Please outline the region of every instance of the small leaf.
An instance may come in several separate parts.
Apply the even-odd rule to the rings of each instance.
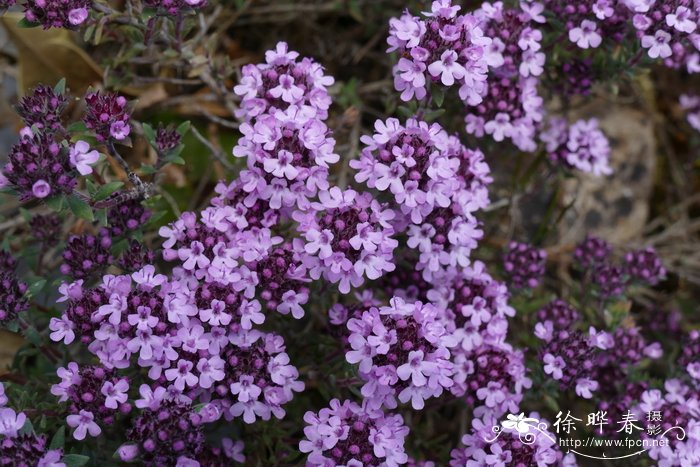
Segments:
[[[68,125],[67,130],[70,133],[84,133],[88,131],[88,129],[86,125],[83,121],[77,121]]]
[[[92,209],[86,202],[74,195],[72,195],[68,197],[67,196],[68,206],[75,216],[86,220],[92,222],[94,219],[94,215]]]
[[[177,133],[181,135],[181,136],[185,136],[189,131],[191,126],[191,122],[189,121],[183,121],[176,129]]]
[[[86,185],[86,187],[89,195],[92,196],[95,194],[98,189],[98,187],[91,179],[87,178],[85,179]]]
[[[113,181],[115,182],[110,182],[100,187],[96,192],[93,197],[93,201],[99,201],[103,200],[107,198],[116,191],[124,185],[122,181]]]
[[[61,212],[64,208],[65,204],[65,196],[59,195],[44,200],[44,201],[48,207],[57,212]]]
[[[156,173],[157,171],[154,166],[143,164],[140,169],[140,170],[144,175],[148,175]]]
[[[67,79],[63,78],[54,86],[54,89],[53,89],[56,94],[63,94],[65,93],[66,85],[66,80]]]
[[[143,132],[146,139],[152,146],[155,146],[156,134],[152,126],[146,123],[143,123],[142,126]]]
[[[432,97],[434,102],[437,107],[442,107],[443,103],[444,103],[445,93],[443,89],[441,88],[437,88],[437,87],[432,90]]]
[[[50,450],[59,449],[63,449],[65,442],[65,427],[61,426],[57,432],[56,432],[51,441],[49,447]]]
[[[40,23],[36,22],[32,22],[27,19],[27,18],[23,18],[18,21],[17,25],[21,28],[34,28],[40,25]]]
[[[24,208],[20,207],[19,210],[22,217],[25,221],[25,222],[29,223],[31,221],[32,217],[32,216],[31,212]]]
[[[75,454],[70,454],[63,456],[62,461],[67,467],[80,467],[85,465],[89,462],[90,458],[87,456]]]
[[[29,418],[27,418],[24,425],[23,425],[19,431],[20,434],[31,434],[34,432],[34,428]]]
[[[30,343],[37,347],[41,346],[42,342],[41,337],[36,329],[32,327],[29,327],[24,330],[23,334]]]
[[[28,288],[28,290],[31,296],[35,296],[39,294],[43,289],[46,284],[46,279],[39,279],[31,284]]]

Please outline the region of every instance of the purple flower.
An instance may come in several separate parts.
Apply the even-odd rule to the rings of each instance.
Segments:
[[[77,182],[66,150],[54,140],[54,136],[49,133],[42,133],[34,134],[30,130],[20,136],[19,140],[12,148],[8,157],[8,161],[2,169],[2,174],[6,180],[6,185],[13,187],[19,192],[20,200],[42,199],[50,195],[54,195],[63,193],[67,194],[72,192]]]
[[[665,276],[666,271],[655,250],[650,247],[626,253],[624,258],[626,271],[632,279],[641,281],[649,284],[654,285]]]
[[[112,244],[111,240],[105,229],[101,229],[98,236],[87,234],[80,236],[73,236],[69,239],[62,256],[64,262],[60,268],[62,274],[69,275],[76,279],[82,279],[105,268],[114,261],[110,252],[110,248]]]
[[[90,412],[84,410],[80,410],[79,414],[69,415],[66,419],[68,426],[75,428],[73,436],[76,440],[83,440],[88,433],[93,437],[97,437],[101,433],[101,429],[94,421],[94,415]]]
[[[86,110],[83,120],[87,127],[94,132],[98,141],[104,142],[111,139],[122,140],[130,133],[130,128],[129,124],[130,116],[127,106],[127,102],[125,98],[114,93],[105,93],[101,94],[99,91],[90,93],[85,96]]]
[[[554,434],[547,431],[542,431],[541,427],[547,425],[537,413],[531,413],[526,417],[524,413],[517,415],[509,414],[507,420],[511,425],[498,420],[499,415],[488,411],[473,418],[471,431],[462,437],[463,448],[454,449],[451,453],[451,459],[449,465],[453,467],[491,465],[573,465],[575,461],[572,454],[565,455],[559,448]],[[499,436],[491,442],[494,427],[500,427]],[[525,440],[532,440],[532,443],[523,441]]]
[[[525,243],[511,242],[504,257],[503,264],[506,272],[512,285],[516,288],[536,288],[545,272],[546,251]]]
[[[663,30],[659,30],[653,35],[646,35],[642,37],[641,42],[642,47],[649,49],[648,52],[649,57],[654,58],[669,58],[672,54],[672,50],[670,45],[671,35]]]
[[[390,28],[388,40],[389,52],[397,50],[401,57],[393,69],[395,89],[401,92],[401,99],[405,101],[415,98],[421,100],[427,96],[427,82],[439,82],[443,85],[450,87],[456,84],[460,86],[459,93],[463,101],[475,104],[480,101],[480,95],[484,88],[488,66],[485,50],[491,45],[491,40],[485,37],[474,16],[470,14],[457,15],[458,7],[452,7],[450,2],[434,2],[430,12],[424,12],[425,20],[406,13],[399,18],[392,18],[389,23]]]
[[[99,160],[99,154],[96,150],[90,151],[90,145],[84,141],[79,140],[69,149],[69,157],[72,165],[83,176],[91,174],[93,171],[91,165],[95,163]]]
[[[14,270],[14,259],[7,255],[6,259],[12,266],[6,269],[0,268],[0,326],[4,327],[17,318],[19,314],[25,312],[29,307],[29,303],[28,299],[25,295],[28,288],[26,284],[19,281]]]
[[[350,401],[341,402],[337,399],[332,399],[328,408],[321,409],[318,413],[307,411],[303,418],[307,425],[304,430],[305,437],[299,444],[300,451],[308,454],[307,465],[314,466],[341,465],[383,465],[392,466],[405,464],[408,458],[404,451],[404,440],[409,431],[400,415],[387,415],[380,410],[371,408],[366,402],[360,405]]]
[[[133,420],[132,425],[126,432],[126,439],[138,447],[139,461],[146,465],[175,465],[178,458],[185,457],[197,458],[203,448],[204,442],[200,417],[194,413],[191,407],[187,404],[170,400],[164,400],[157,409],[145,409]]]
[[[401,402],[411,401],[414,409],[422,409],[427,398],[440,396],[444,389],[452,386],[453,365],[449,360],[448,337],[444,328],[437,320],[437,309],[432,305],[419,302],[408,304],[394,296],[389,307],[371,308],[363,313],[360,318],[349,319],[347,326],[350,331],[349,342],[353,349],[345,354],[349,363],[360,363],[359,374],[366,382],[362,389],[363,395],[371,406],[376,407],[383,405],[392,408],[396,406],[396,395]]]
[[[570,41],[576,43],[581,49],[596,48],[602,43],[602,38],[597,31],[598,26],[595,22],[588,20],[583,20],[578,28],[576,27],[569,30],[568,36]]]
[[[390,223],[394,216],[393,211],[377,201],[368,193],[358,193],[351,189],[342,190],[333,186],[329,191],[319,193],[319,203],[312,203],[310,211],[296,211],[293,216],[299,223],[298,231],[302,234],[303,239],[295,239],[293,244],[296,252],[301,256],[304,266],[308,268],[311,278],[316,279],[323,275],[325,279],[333,283],[339,283],[339,290],[343,293],[348,293],[352,286],[356,287],[362,285],[365,276],[371,280],[379,278],[384,271],[394,270],[393,250],[399,244],[393,237],[394,231]],[[372,232],[371,238],[363,239],[367,232]]]
[[[16,437],[18,435],[18,431],[24,426],[26,420],[26,416],[23,412],[17,413],[11,408],[4,407],[0,409],[0,435],[10,438]]]
[[[307,57],[297,61],[299,54],[288,50],[288,45],[284,42],[279,42],[274,50],[266,51],[266,63],[262,64],[243,66],[241,82],[234,87],[234,92],[242,98],[240,108],[237,113],[237,117],[249,121],[265,113],[272,115],[278,110],[285,112],[291,105],[300,109],[311,118],[322,120],[327,118],[331,100],[327,90],[335,81],[332,77],[324,75],[324,68]]]
[[[101,389],[101,393],[105,396],[105,407],[113,409],[117,409],[119,405],[125,403],[127,400],[127,393],[129,386],[127,379],[121,379],[115,384],[110,381],[105,382]]]
[[[69,1],[55,0],[29,0],[23,4],[25,17],[28,21],[33,22],[40,23],[44,29],[55,28],[61,28],[74,29],[81,24],[87,19],[89,9],[91,5],[91,0],[73,0]]]
[[[41,129],[45,131],[54,131],[61,134],[64,130],[60,117],[68,104],[68,97],[61,93],[56,93],[52,87],[40,85],[33,89],[30,94],[21,98],[16,108],[17,112],[27,127],[33,127]]]

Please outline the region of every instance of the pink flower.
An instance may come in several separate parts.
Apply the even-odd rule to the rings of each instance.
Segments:
[[[78,171],[83,176],[91,174],[93,171],[91,165],[95,163],[99,160],[99,153],[95,150],[90,151],[90,146],[86,141],[79,140],[70,148],[69,153],[70,162]]]
[[[455,78],[460,79],[464,77],[466,72],[463,66],[457,62],[458,56],[454,50],[445,50],[442,54],[439,60],[430,64],[427,69],[434,78],[440,75],[442,84],[449,86],[454,85]]]
[[[166,393],[166,389],[162,387],[157,387],[154,392],[147,384],[142,384],[139,389],[139,392],[142,398],[135,401],[135,406],[142,409],[147,408],[153,410],[157,409],[164,397]]]
[[[405,381],[410,378],[413,384],[418,387],[426,385],[427,380],[426,376],[430,376],[437,371],[437,365],[433,362],[424,361],[424,352],[420,350],[418,351],[410,351],[408,358],[408,362],[398,367],[396,371],[398,376]]]
[[[583,20],[579,27],[572,28],[569,32],[569,40],[577,44],[581,48],[585,49],[598,47],[602,43],[602,38],[597,31],[598,24],[589,20]]]
[[[275,98],[280,98],[284,101],[291,104],[296,103],[304,97],[304,90],[300,87],[295,85],[295,81],[293,77],[287,74],[284,74],[279,77],[279,85],[269,90],[269,94]]]
[[[649,49],[648,52],[649,57],[654,58],[669,58],[672,54],[672,50],[670,45],[671,35],[665,31],[661,30],[657,30],[654,36],[646,35],[642,37],[641,42],[642,47]]]
[[[51,318],[49,326],[50,330],[53,331],[50,335],[51,340],[55,342],[63,341],[67,345],[73,342],[75,338],[74,325],[64,314],[61,318]]]
[[[113,122],[110,126],[110,135],[115,139],[120,141],[125,139],[130,133],[130,125],[124,121],[118,120],[120,121]]]
[[[26,415],[22,413],[17,414],[12,408],[0,408],[0,435],[11,438],[17,436],[18,432],[23,426],[26,420]]]
[[[678,6],[675,13],[666,15],[666,24],[671,27],[679,31],[684,32],[689,34],[694,32],[697,26],[696,22],[691,19],[692,13],[690,9],[684,6]]]
[[[128,382],[124,379],[121,379],[115,384],[109,381],[105,382],[101,388],[101,392],[105,397],[105,406],[109,408],[116,409],[122,404],[127,401],[127,392],[129,388]]]
[[[78,415],[70,415],[66,418],[67,424],[75,429],[73,436],[76,440],[81,440],[85,439],[87,433],[96,438],[101,433],[101,429],[94,421],[94,415],[90,412],[81,409]]]
[[[80,25],[87,19],[88,15],[88,10],[85,8],[77,8],[69,11],[68,16],[68,20],[71,25],[76,26]]]
[[[546,374],[550,374],[556,380],[560,379],[564,376],[562,371],[566,366],[566,364],[562,358],[558,356],[556,357],[549,353],[544,356],[543,360],[545,364],[544,366],[544,370]]]
[[[51,191],[51,187],[45,180],[41,179],[35,182],[32,187],[32,192],[35,197],[41,199],[45,198],[50,195]]]

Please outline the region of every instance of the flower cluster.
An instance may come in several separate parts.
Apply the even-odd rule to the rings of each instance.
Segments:
[[[79,236],[75,235],[69,238],[62,256],[64,261],[60,268],[62,274],[70,276],[76,279],[84,279],[107,268],[113,262],[113,258],[110,252],[112,241],[106,229],[101,229],[97,235],[85,234]]]
[[[677,363],[688,375],[695,380],[700,380],[700,331],[692,330],[683,340],[683,344],[681,348],[681,354],[679,355]]]
[[[425,399],[439,396],[452,385],[453,366],[448,348],[454,345],[438,318],[438,310],[433,304],[409,303],[395,296],[386,307],[373,307],[362,313],[361,317],[348,320],[347,326],[350,331],[349,343],[352,349],[346,353],[347,362],[359,365],[359,374],[366,382],[361,389],[367,403],[373,407],[385,406],[389,408],[396,407],[396,395],[401,402],[411,401],[413,409],[423,409]]]
[[[577,245],[574,251],[574,258],[579,266],[583,269],[595,268],[607,262],[612,253],[612,248],[605,240],[588,234],[585,239]]]
[[[20,200],[42,199],[61,193],[71,193],[76,185],[75,171],[71,165],[67,150],[58,144],[50,130],[46,133],[34,133],[32,129],[25,127],[20,133],[20,139],[12,148],[8,157],[9,161],[5,165],[0,176],[0,186],[7,185],[19,192]]]
[[[26,126],[20,130],[19,141],[12,147],[8,159],[0,174],[0,187],[7,186],[18,192],[21,201],[28,201],[34,199],[40,200],[62,194],[71,194],[77,185],[77,176],[93,173],[92,165],[98,161],[101,155],[86,142],[81,140],[71,144],[67,130],[63,127],[61,116],[69,100],[58,87],[53,89],[45,86],[37,86],[30,95],[23,98],[18,105],[17,111]]]
[[[621,2],[610,0],[583,0],[573,4],[564,0],[542,0],[542,4],[548,13],[552,14],[556,20],[564,24],[569,41],[575,44],[581,49],[598,48],[602,43],[604,38],[619,43],[624,39],[628,30],[627,26],[631,16],[629,9]]]
[[[299,447],[301,451],[308,454],[307,466],[383,465],[391,467],[407,463],[407,456],[404,450],[404,439],[410,430],[405,426],[401,415],[387,415],[379,409],[372,408],[365,402],[361,406],[354,402],[346,400],[341,403],[338,399],[332,399],[328,408],[321,409],[318,413],[307,411],[303,418],[307,425],[304,429],[305,438],[300,443]]]
[[[181,462],[183,458],[196,459],[202,450],[205,442],[201,417],[193,412],[192,408],[188,404],[170,400],[155,400],[152,406],[145,407],[134,421],[132,427],[126,431],[126,438],[134,444],[122,446],[119,451],[123,461],[132,461],[138,456],[143,465],[151,466],[172,465]]]
[[[339,156],[333,153],[335,142],[325,124],[306,109],[291,105],[285,110],[277,110],[257,116],[253,122],[241,124],[242,135],[232,153],[238,157],[246,157],[248,170],[241,176],[246,191],[257,198],[268,201],[273,210],[296,205],[301,209],[307,209],[309,204],[308,198],[315,196],[318,191],[327,190],[329,186],[327,181],[329,164],[339,161]]]
[[[125,201],[109,209],[107,215],[110,235],[114,237],[124,236],[130,232],[143,226],[151,218],[151,211],[143,206],[139,200],[134,199]]]
[[[394,217],[394,212],[385,205],[381,204],[368,193],[359,193],[351,189],[342,190],[333,186],[329,191],[324,191],[319,194],[319,202],[311,203],[311,209],[307,211],[294,211],[294,218],[299,224],[297,229],[304,238],[295,238],[293,244],[296,251],[301,255],[303,263],[308,269],[311,278],[316,279],[322,276],[331,283],[339,283],[339,290],[343,293],[348,293],[350,288],[362,285],[366,277],[371,280],[379,278],[383,272],[394,270],[393,252],[399,243],[393,237],[394,229],[390,223]]]
[[[680,97],[679,103],[682,109],[686,111],[687,115],[686,118],[691,127],[700,132],[700,96],[694,95],[689,95],[685,94]]]
[[[155,9],[158,14],[165,16],[177,16],[194,9],[199,9],[205,7],[207,4],[207,0],[146,0],[144,3],[147,7]]]
[[[24,13],[25,17],[29,22],[41,24],[44,29],[53,28],[61,28],[74,29],[83,24],[88,18],[90,9],[92,5],[92,0],[25,0],[24,5]]]
[[[89,93],[85,96],[86,110],[83,121],[88,128],[93,131],[98,141],[103,142],[114,140],[120,141],[126,139],[129,135],[131,130],[130,123],[130,113],[127,107],[127,99],[114,93],[101,93],[97,91]]]
[[[635,280],[652,285],[656,283],[665,276],[666,272],[661,262],[654,249],[650,247],[628,252],[624,256],[626,272],[632,280]]]
[[[401,100],[408,101],[414,98],[421,100],[427,96],[430,88],[438,83],[448,87],[455,85],[459,86],[459,96],[467,105],[475,105],[481,102],[481,97],[485,89],[488,67],[494,64],[495,59],[489,52],[492,45],[491,39],[485,36],[473,14],[458,14],[461,7],[449,1],[433,1],[430,13],[426,11],[424,19],[405,13],[399,18],[392,18],[389,23],[388,52],[397,51],[401,57],[393,69],[395,89],[401,92]]]
[[[537,287],[545,272],[546,251],[525,243],[511,242],[503,259],[503,263],[504,269],[513,287],[517,289]]]
[[[15,270],[16,262],[12,255],[4,250],[0,250],[0,327],[4,328],[20,314],[28,309],[29,305],[27,297],[25,295],[28,288],[26,284],[18,280]]]
[[[700,445],[700,435],[698,431],[698,422],[700,402],[697,391],[687,386],[678,379],[670,379],[664,382],[664,390],[652,389],[643,392],[639,400],[639,404],[632,409],[638,420],[642,420],[651,412],[660,412],[660,417],[658,434],[652,435],[646,432],[641,433],[642,438],[648,440],[663,437],[669,441],[663,446],[649,442],[649,456],[660,464],[693,465],[699,461],[698,452]],[[680,427],[684,432],[685,437],[679,433],[679,429],[673,427]]]
[[[608,140],[600,129],[596,119],[584,120],[579,120],[570,125],[562,118],[554,118],[550,119],[548,128],[541,133],[540,137],[550,158],[554,162],[562,164],[566,167],[573,168],[598,176],[611,174],[612,170],[609,164],[610,154],[610,148]]]
[[[51,389],[52,394],[59,397],[59,402],[68,402],[68,408],[70,415],[66,419],[69,426],[75,429],[73,435],[76,440],[83,440],[88,433],[94,437],[98,436],[102,430],[95,420],[99,421],[104,425],[112,425],[119,413],[126,414],[131,411],[131,405],[127,402],[129,385],[128,378],[117,376],[115,370],[100,366],[87,366],[80,368],[76,362],[70,362],[67,366],[58,369],[57,374],[61,379],[60,383],[53,385]]]
[[[633,15],[632,22],[641,46],[651,59],[662,59],[667,66],[676,68],[685,65],[689,73],[700,72],[700,49],[696,32],[700,21],[700,10],[696,1],[689,0],[654,1],[642,0],[624,0],[623,3],[629,8]]]
[[[323,67],[309,58],[298,60],[299,54],[288,49],[287,43],[279,42],[274,50],[267,51],[265,55],[266,64],[250,65],[243,66],[241,82],[234,87],[234,92],[242,98],[237,117],[250,120],[265,113],[274,114],[275,110],[284,110],[293,105],[310,118],[325,120],[331,103],[327,88],[334,83],[334,78],[325,75]]]
[[[465,120],[467,132],[478,137],[489,135],[496,141],[511,140],[522,151],[533,151],[536,145],[534,141],[536,126],[543,119],[542,99],[537,92],[537,86],[544,69],[545,55],[541,49],[542,31],[536,26],[545,20],[534,7],[522,2],[520,8],[506,8],[501,1],[493,4],[486,2],[474,13],[479,19],[479,23],[486,36],[493,40],[489,50],[493,69],[483,93],[481,102],[473,108],[468,109]]]
[[[59,92],[48,86],[40,85],[35,88],[31,94],[21,98],[16,108],[16,111],[26,125],[32,127],[54,131],[62,131],[63,127],[61,119],[63,112],[68,104],[68,98],[64,94]]]
[[[545,373],[558,382],[562,390],[574,387],[577,394],[584,398],[592,398],[592,392],[599,388],[599,383],[595,378],[597,368],[604,363],[600,350],[609,350],[614,344],[613,336],[603,331],[597,332],[592,326],[588,335],[572,329],[556,330],[552,327],[539,322],[537,329],[537,337],[545,342],[544,346],[540,349],[540,355]]]
[[[458,203],[463,200],[458,195],[460,190],[470,189],[462,177],[467,177],[488,183],[488,167],[477,154],[472,158],[480,160],[473,165],[476,173],[462,173],[462,158],[469,159],[472,155],[459,141],[456,136],[449,136],[438,123],[429,124],[415,119],[408,119],[404,127],[395,117],[384,122],[380,120],[375,122],[375,135],[363,136],[361,140],[366,146],[363,150],[360,159],[350,161],[350,166],[358,171],[354,179],[380,191],[390,191],[402,213],[419,226],[427,216],[437,209],[449,207],[453,202]],[[474,195],[482,195],[482,199],[469,197],[468,202],[460,208],[465,212],[470,212],[482,207],[488,202],[486,192],[480,190]]]
[[[49,449],[49,442],[46,435],[26,434],[19,434],[16,436],[7,436],[1,441],[0,458],[0,465],[34,466],[41,467],[66,467],[65,463],[61,462],[63,452],[62,449]],[[0,409],[0,415],[3,419],[0,424],[3,424],[6,416],[12,416],[7,412],[12,409]]]
[[[539,414],[533,412],[526,418],[524,413],[507,421],[511,424],[501,423],[491,412],[472,420],[471,431],[462,437],[463,448],[454,449],[451,454],[450,466],[455,467],[483,465],[510,465],[517,466],[536,465],[540,466],[553,465],[570,465],[574,463],[573,454],[564,455],[559,449],[555,436],[547,430],[547,424],[541,420]],[[498,432],[494,433],[493,427],[500,428]]]
[[[29,222],[31,233],[34,238],[38,240],[47,248],[56,246],[59,242],[61,235],[61,227],[62,222],[58,215],[54,214],[48,214],[44,215],[34,215]]]

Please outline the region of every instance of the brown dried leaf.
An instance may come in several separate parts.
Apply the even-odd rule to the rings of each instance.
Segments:
[[[9,13],[0,19],[17,48],[19,64],[18,89],[18,94],[23,95],[25,91],[39,84],[53,85],[62,78],[66,78],[67,85],[74,93],[83,93],[88,87],[102,80],[102,69],[73,40],[71,32],[61,29],[21,28],[17,23],[23,16],[19,13]]]
[[[24,339],[18,334],[2,330],[0,333],[0,375],[6,374],[13,361],[15,355],[18,350],[24,343]]]

